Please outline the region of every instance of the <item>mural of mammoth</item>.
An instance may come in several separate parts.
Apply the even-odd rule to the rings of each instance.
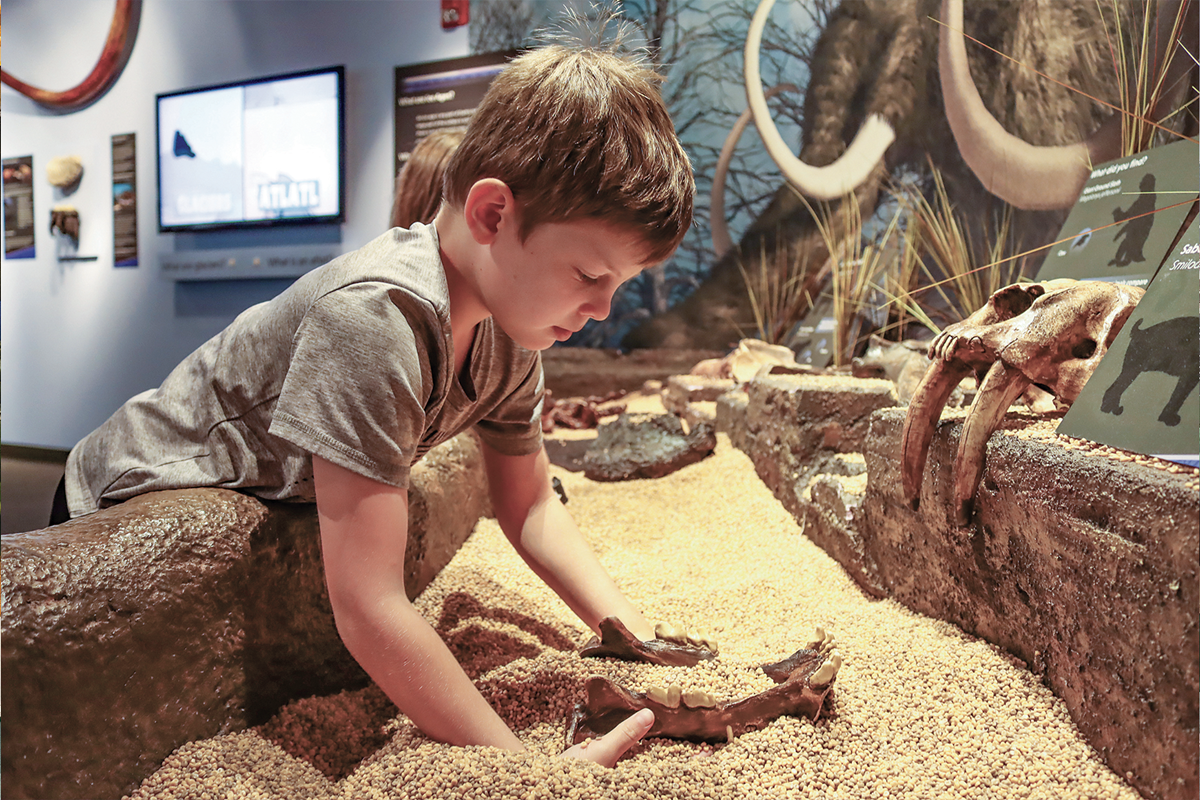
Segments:
[[[924,184],[931,182],[931,162],[941,173],[951,199],[976,240],[990,235],[985,226],[1007,203],[1014,207],[1012,249],[1025,250],[1051,242],[1094,162],[1116,158],[1120,120],[1108,106],[1120,106],[1103,13],[1112,7],[1089,0],[1058,0],[1052,3],[1014,3],[1007,0],[959,0],[845,0],[833,11],[814,49],[804,100],[800,148],[794,155],[772,122],[757,67],[762,28],[775,0],[760,0],[747,37],[745,73],[749,112],[772,159],[780,166],[786,180],[735,246],[716,215],[724,204],[714,198],[713,240],[719,256],[707,278],[690,297],[632,330],[622,342],[626,347],[683,346],[725,349],[755,325],[738,263],[748,266],[766,252],[806,253],[810,277],[828,260],[828,252],[799,191],[818,209],[834,209],[847,195],[860,206],[862,219],[871,217],[893,176]],[[1196,64],[1185,56],[1174,61],[1166,82],[1175,87],[1151,112],[1163,116],[1179,106]],[[1195,53],[1197,0],[1164,0],[1156,6],[1160,19],[1172,20],[1182,8],[1184,47]],[[1120,0],[1125,35],[1141,27],[1135,19],[1140,2]],[[1171,122],[1187,131],[1196,130],[1195,106]],[[1169,30],[1153,44],[1162,52],[1175,52]],[[1075,92],[1038,75],[1031,67],[1079,91]],[[963,42],[963,31],[986,46]],[[713,186],[719,189],[723,175],[720,165]]]

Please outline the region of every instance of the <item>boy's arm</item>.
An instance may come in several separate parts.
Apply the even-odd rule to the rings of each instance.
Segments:
[[[569,513],[551,488],[548,457],[543,447],[533,454],[521,456],[504,455],[484,444],[483,451],[493,508],[503,532],[532,570],[555,591],[580,619],[594,631],[599,633],[599,621],[605,617],[616,616],[640,640],[654,639],[653,629],[640,612],[624,596],[598,560]]]
[[[511,750],[523,750],[519,740],[483,698],[434,629],[417,612],[406,597],[403,581],[408,515],[407,491],[376,482],[315,456],[313,464],[325,575],[338,632],[351,654],[403,713],[431,738],[456,745],[489,745]]]
[[[369,480],[314,455],[313,464],[325,574],[338,632],[352,655],[384,692],[426,735],[443,742],[460,745],[489,745],[511,750],[524,750],[522,744],[484,699],[432,627],[415,611],[404,592],[403,571],[407,534],[408,504],[407,491]],[[610,767],[649,731],[654,722],[654,714],[646,708],[620,722],[612,731],[594,742],[572,746],[562,755],[588,760]]]

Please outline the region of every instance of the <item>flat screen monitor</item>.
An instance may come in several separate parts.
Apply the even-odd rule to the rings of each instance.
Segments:
[[[160,232],[343,222],[345,198],[344,68],[338,66],[161,94],[157,96],[158,218]]]

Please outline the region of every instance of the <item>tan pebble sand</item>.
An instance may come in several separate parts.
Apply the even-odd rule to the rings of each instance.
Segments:
[[[188,744],[177,751],[132,796],[136,798],[345,798],[678,798],[724,800],[728,798],[1139,798],[1080,737],[1063,705],[1037,678],[989,645],[892,602],[866,598],[836,563],[809,541],[757,477],[747,457],[721,435],[715,455],[663,479],[604,484],[555,468],[569,496],[569,507],[615,578],[648,616],[709,630],[719,641],[722,656],[713,664],[688,669],[581,659],[567,645],[581,645],[589,635],[567,609],[517,558],[493,521],[485,521],[416,604],[437,625],[445,602],[456,611],[441,630],[472,676],[529,749],[523,753],[443,746],[424,737],[374,688],[293,702],[261,728]],[[812,721],[785,717],[730,744],[704,745],[657,739],[643,742],[612,770],[555,756],[564,749],[565,719],[587,676],[600,673],[634,690],[671,683],[710,691],[720,700],[740,697],[771,685],[755,666],[787,656],[812,638],[816,624],[831,630],[845,661],[834,687],[831,718]]]

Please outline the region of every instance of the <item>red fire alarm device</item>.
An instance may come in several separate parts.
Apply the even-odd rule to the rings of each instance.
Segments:
[[[441,25],[443,29],[452,29],[467,24],[469,20],[469,14],[470,0],[441,0]]]

